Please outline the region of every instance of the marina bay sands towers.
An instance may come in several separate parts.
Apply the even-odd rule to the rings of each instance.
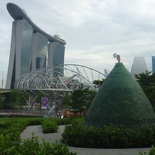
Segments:
[[[57,35],[52,36],[48,34],[35,25],[27,15],[26,12],[16,5],[12,3],[8,3],[7,5],[7,9],[10,14],[14,20],[12,26],[12,35],[11,40],[10,57],[6,84],[6,88],[10,89],[14,87],[14,83],[17,78],[27,72],[32,71],[46,67],[50,67],[62,64],[64,64],[65,46],[66,42]]]

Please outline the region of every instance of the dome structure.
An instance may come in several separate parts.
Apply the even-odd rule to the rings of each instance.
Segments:
[[[112,124],[118,127],[122,126],[132,128],[140,128],[146,126],[154,125],[155,119],[155,115],[152,107],[149,101],[141,88],[138,83],[134,78],[124,66],[122,63],[117,63],[106,79],[104,83],[102,84],[91,105],[87,112],[83,124],[89,126],[93,126],[101,128],[105,125],[110,125]]]

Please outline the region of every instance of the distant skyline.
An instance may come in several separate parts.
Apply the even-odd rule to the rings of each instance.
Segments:
[[[132,75],[135,76],[135,74],[139,74],[145,72],[147,69],[146,61],[145,61],[144,57],[135,57],[132,65],[131,72]]]
[[[102,1],[96,0],[81,0],[77,1],[69,0],[59,0],[55,1],[53,0],[47,1],[35,0],[31,0],[31,2],[16,0],[8,1],[10,0],[1,0],[0,5],[1,5],[0,10],[1,19],[0,26],[1,27],[0,32],[1,35],[0,40],[0,55],[1,53],[0,62],[0,88],[2,83],[2,75],[4,81],[6,78],[10,51],[11,33],[13,19],[8,12],[5,5],[10,2],[16,4],[27,12],[27,14],[35,24],[47,33],[51,35],[57,34],[67,42],[65,53],[65,64],[79,64],[93,68],[104,73],[104,69],[108,69],[110,71],[114,66],[117,60],[113,58],[113,53],[118,53],[121,57],[121,61],[130,72],[134,57],[145,57],[148,71],[152,71],[152,56],[155,56],[155,7],[155,0],[132,0],[128,1],[120,0],[106,0]]]

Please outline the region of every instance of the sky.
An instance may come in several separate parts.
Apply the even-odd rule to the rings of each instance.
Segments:
[[[67,42],[65,49],[65,64],[80,64],[97,70],[104,73],[104,69],[112,70],[117,60],[113,56],[114,52],[121,56],[121,61],[130,73],[134,57],[144,57],[146,61],[148,70],[152,72],[152,58],[155,54],[155,0],[132,0],[128,1],[122,0],[61,0],[32,0],[28,1],[14,0],[0,0],[0,86],[1,88],[3,78],[5,84],[7,73],[10,52],[11,32],[13,19],[8,12],[5,5],[10,2],[15,4],[26,11],[27,14],[36,25],[47,33],[53,36],[53,35],[57,34]]]

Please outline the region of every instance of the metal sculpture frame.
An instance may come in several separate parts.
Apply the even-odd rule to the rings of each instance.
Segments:
[[[73,90],[87,88],[97,91],[99,87],[92,82],[95,80],[102,80],[106,78],[106,76],[102,73],[92,68],[86,66],[75,64],[63,64],[65,65],[61,65],[53,67],[48,67],[38,70],[29,72],[19,77],[15,82],[15,88],[28,94],[28,98],[26,99],[25,99],[28,105],[28,108],[30,111],[35,104],[35,101],[40,91],[46,94],[46,96],[49,96],[53,98],[56,98],[56,96],[63,96],[64,91],[65,92],[72,92]],[[51,109],[51,108],[48,104],[48,108]]]

